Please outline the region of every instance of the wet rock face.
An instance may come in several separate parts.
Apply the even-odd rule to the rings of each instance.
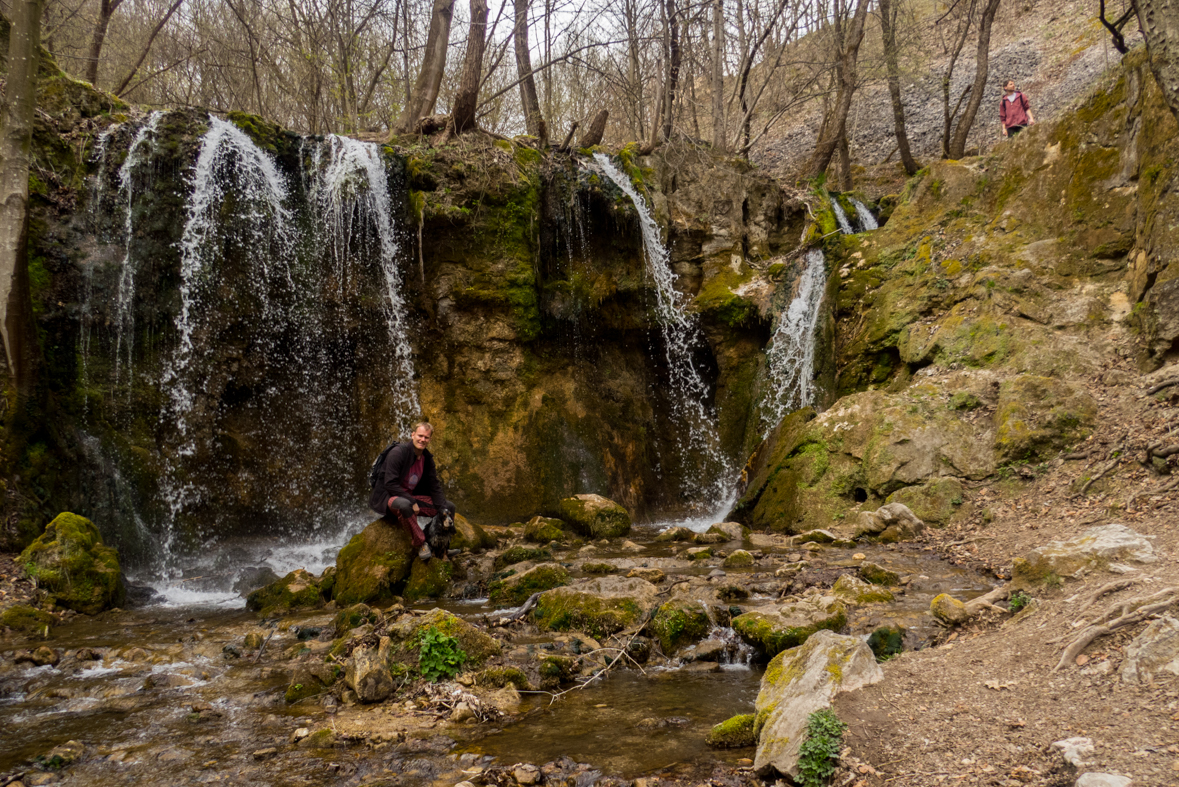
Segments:
[[[408,577],[415,557],[410,536],[404,529],[381,519],[373,522],[350,540],[337,556],[333,596],[340,605],[347,605],[389,600]]]
[[[109,608],[120,606],[125,602],[126,588],[115,549],[105,545],[97,527],[89,520],[71,513],[62,513],[47,526],[44,532],[20,555],[20,563],[28,575],[50,594],[59,606],[88,614],[95,614]]]
[[[570,527],[583,536],[595,539],[625,536],[631,531],[631,517],[622,506],[597,494],[580,494],[561,501],[559,509],[561,517]]]
[[[247,608],[254,611],[259,611],[266,615],[282,613],[301,608],[315,608],[324,604],[325,600],[319,579],[304,569],[297,569],[281,579],[249,594],[246,601]]]

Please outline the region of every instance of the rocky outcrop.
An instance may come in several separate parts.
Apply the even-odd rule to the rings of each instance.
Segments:
[[[1054,577],[1075,579],[1093,571],[1113,571],[1119,573],[1135,570],[1131,564],[1149,564],[1157,561],[1152,543],[1148,539],[1122,524],[1112,524],[1088,529],[1081,535],[1069,541],[1055,541],[1031,551],[1023,558],[1013,560],[1013,579],[1021,585],[1032,586]]]
[[[38,538],[21,553],[19,563],[30,578],[50,595],[58,606],[87,614],[96,614],[106,609],[123,605],[126,597],[126,588],[116,551],[105,545],[97,527],[88,519],[68,512],[58,515]]]
[[[827,631],[822,631],[809,638],[804,645],[778,654],[767,667],[757,699],[755,729],[759,740],[753,768],[763,779],[778,774],[796,779],[799,750],[804,738],[808,714],[829,707],[833,697],[842,692],[852,691],[882,680],[884,675],[869,647],[860,638],[843,636]]]
[[[767,656],[772,657],[784,650],[801,645],[811,636],[821,630],[837,631],[847,623],[847,612],[845,604],[832,596],[814,595],[800,600],[790,601],[775,607],[747,612],[732,619],[731,626],[743,640]]]
[[[584,581],[572,586],[558,588],[541,593],[530,617],[542,630],[559,631],[583,631],[599,639],[638,623],[655,606],[658,589],[643,579],[610,576]]]
[[[597,494],[581,494],[561,501],[559,508],[560,516],[573,530],[586,537],[595,539],[619,537],[629,533],[632,524],[630,516],[622,506]]]

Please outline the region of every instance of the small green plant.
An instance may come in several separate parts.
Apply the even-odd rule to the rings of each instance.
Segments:
[[[843,734],[847,727],[830,709],[823,709],[810,714],[807,723],[807,738],[800,746],[799,767],[799,782],[802,787],[823,787],[834,772],[840,750]]]
[[[1015,613],[1026,607],[1033,599],[1023,591],[1016,591],[1009,599],[1009,611]]]
[[[463,651],[456,638],[444,634],[432,625],[422,635],[419,652],[419,662],[422,675],[434,683],[443,678],[449,679],[457,674],[467,659],[467,654]]]

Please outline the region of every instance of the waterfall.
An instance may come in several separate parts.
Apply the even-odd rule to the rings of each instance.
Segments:
[[[399,434],[409,430],[420,409],[414,382],[412,348],[407,337],[406,308],[402,295],[402,281],[397,265],[399,247],[396,236],[387,176],[378,145],[329,134],[325,142],[315,148],[308,190],[310,201],[316,206],[320,224],[319,240],[328,251],[340,295],[349,277],[349,263],[358,252],[374,252],[380,262],[384,287],[384,315],[392,353],[394,408],[399,418],[396,428]],[[375,235],[375,248],[370,249],[367,240]]]
[[[115,366],[113,383],[117,385],[121,375],[123,361],[125,355],[129,380],[132,373],[133,350],[135,275],[135,264],[132,258],[134,185],[137,172],[150,160],[151,152],[154,147],[159,123],[165,113],[161,111],[153,111],[144,125],[137,131],[118,174],[119,195],[124,206],[124,251],[118,279],[114,319],[116,339],[115,344]],[[100,137],[100,143],[105,148],[105,139]]]
[[[879,226],[875,218],[867,207],[862,202],[854,198],[850,198],[856,210],[858,222],[862,231],[870,231],[878,229]]]
[[[767,366],[770,389],[762,403],[762,423],[764,436],[791,411],[814,404],[814,363],[815,335],[825,288],[825,257],[820,249],[811,249],[805,255],[806,267],[799,281],[796,294],[786,310],[778,315],[778,323],[767,354]]]
[[[733,467],[720,449],[717,416],[708,402],[708,386],[693,362],[693,351],[702,341],[696,320],[687,310],[686,298],[675,289],[676,276],[670,267],[669,253],[661,242],[659,230],[644,199],[636,192],[628,177],[618,170],[606,154],[595,152],[594,157],[606,176],[632,200],[639,217],[647,273],[653,282],[656,298],[656,317],[662,334],[670,383],[671,403],[674,418],[681,426],[675,437],[681,460],[694,456],[706,458],[708,466],[695,473],[689,472],[684,480],[684,496],[695,500],[698,508],[711,507],[724,503],[726,513],[732,501]],[[706,499],[698,499],[702,491]]]
[[[837,197],[833,196],[830,199],[833,211],[839,225],[840,231],[844,234],[853,234],[854,231],[844,210]]]

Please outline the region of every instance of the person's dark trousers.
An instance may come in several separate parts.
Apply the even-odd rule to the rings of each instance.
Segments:
[[[1013,137],[1026,128],[1026,126],[1022,125],[1012,126],[1007,128],[1008,137]]]
[[[390,519],[395,518],[401,525],[407,529],[411,537],[413,548],[420,548],[425,542],[425,535],[417,523],[417,519],[413,511],[413,503],[406,498],[396,497],[385,518]],[[453,518],[457,508],[450,501],[445,500],[442,507],[443,511],[447,513]]]

